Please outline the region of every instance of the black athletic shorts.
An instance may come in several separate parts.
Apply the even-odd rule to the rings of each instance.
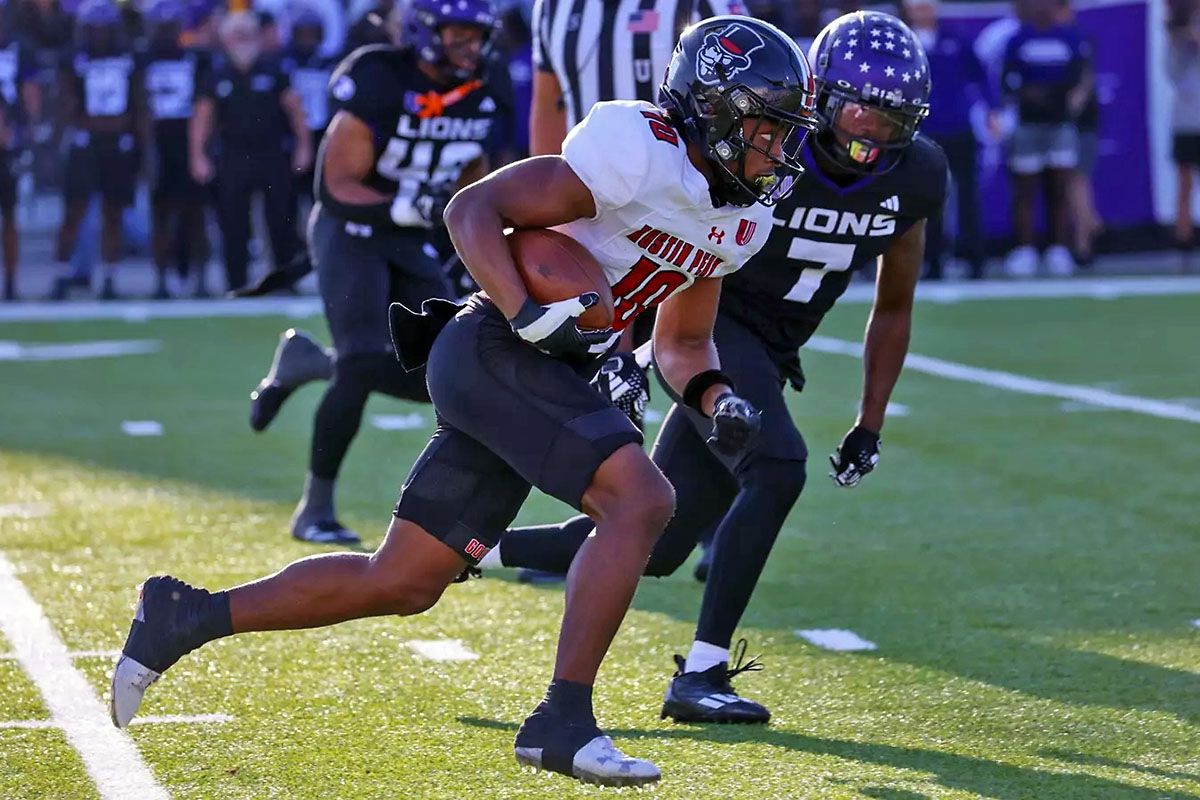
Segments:
[[[791,416],[784,394],[786,380],[766,343],[746,326],[724,313],[719,313],[715,324],[714,337],[722,369],[736,384],[736,392],[762,412],[760,433],[750,448],[735,457],[728,457],[712,451],[733,474],[737,475],[757,458],[806,461],[808,453],[806,445]],[[684,405],[676,393],[661,377],[660,373],[659,383],[686,415],[698,434],[706,440],[712,430],[712,420]]]
[[[490,302],[473,295],[466,307],[439,332],[428,357],[427,381],[439,423],[436,432],[410,472],[395,508],[395,516],[415,523],[474,563],[496,544],[515,517],[533,485],[579,510],[583,495],[600,465],[622,446],[643,441],[641,435],[624,413],[608,402],[588,383],[602,359],[578,369],[542,353],[518,337],[498,309]]]
[[[1174,161],[1179,164],[1185,164],[1200,167],[1200,133],[1175,133],[1173,139],[1173,145],[1172,156]]]
[[[123,206],[132,205],[134,200],[139,158],[133,134],[90,134],[79,132],[69,148],[63,194],[68,202],[85,200],[98,192],[104,201]]]
[[[8,150],[0,149],[0,214],[6,219],[10,219],[15,209],[17,193],[17,177],[15,171],[15,154]]]
[[[392,352],[387,309],[391,302],[399,302],[418,310],[425,299],[451,297],[450,288],[440,263],[427,248],[425,231],[418,229],[377,232],[362,224],[350,223],[333,215],[319,203],[312,208],[308,229],[309,247],[337,357]]]

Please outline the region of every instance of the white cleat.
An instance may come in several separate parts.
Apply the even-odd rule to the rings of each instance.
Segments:
[[[627,756],[617,749],[608,735],[601,735],[594,738],[573,755],[571,775],[583,783],[611,786],[638,786],[656,782],[661,779],[661,772],[652,762]],[[520,764],[541,769],[548,769],[543,763],[543,748],[531,748],[515,747],[515,757]]]
[[[1055,245],[1048,248],[1045,254],[1044,262],[1048,273],[1053,277],[1066,278],[1074,275],[1076,268],[1074,259],[1067,247],[1060,245]]]
[[[126,728],[137,712],[147,688],[161,677],[161,673],[153,671],[127,656],[121,655],[117,660],[112,679],[110,693],[110,715],[114,725],[120,728]]]
[[[1004,263],[1004,270],[1007,276],[1016,279],[1034,278],[1038,272],[1039,260],[1038,252],[1034,247],[1026,245],[1015,248],[1007,256]]]

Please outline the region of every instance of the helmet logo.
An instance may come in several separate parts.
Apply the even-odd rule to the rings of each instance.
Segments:
[[[733,23],[719,31],[707,33],[703,43],[697,54],[697,76],[702,83],[711,85],[730,78],[751,66],[750,54],[765,46],[762,37],[754,30],[740,23]]]

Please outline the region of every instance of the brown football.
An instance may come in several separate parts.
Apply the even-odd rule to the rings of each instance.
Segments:
[[[579,317],[579,327],[586,329],[603,329],[611,326],[614,318],[614,303],[610,286],[600,264],[580,243],[566,235],[549,229],[526,229],[512,232],[507,238],[516,266],[531,297],[542,304],[574,298],[586,292],[596,292],[600,301]]]

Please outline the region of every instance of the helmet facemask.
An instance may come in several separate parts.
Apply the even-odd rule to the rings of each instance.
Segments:
[[[705,105],[698,111],[711,121],[705,143],[706,156],[716,169],[720,180],[718,192],[721,199],[733,205],[748,206],[758,203],[771,207],[787,195],[803,170],[799,153],[808,134],[818,123],[805,109],[788,109],[774,104],[749,89],[740,86],[726,92],[709,92],[704,95]],[[751,151],[759,154],[775,169],[768,175],[746,175],[746,158]]]
[[[928,106],[898,105],[889,106],[886,102],[867,101],[851,94],[828,86],[821,86],[816,111],[822,121],[820,131],[813,139],[814,147],[838,168],[856,174],[884,174],[896,166],[904,149],[910,145],[920,123],[928,113]],[[854,114],[862,118],[861,130],[846,130],[846,114]]]

